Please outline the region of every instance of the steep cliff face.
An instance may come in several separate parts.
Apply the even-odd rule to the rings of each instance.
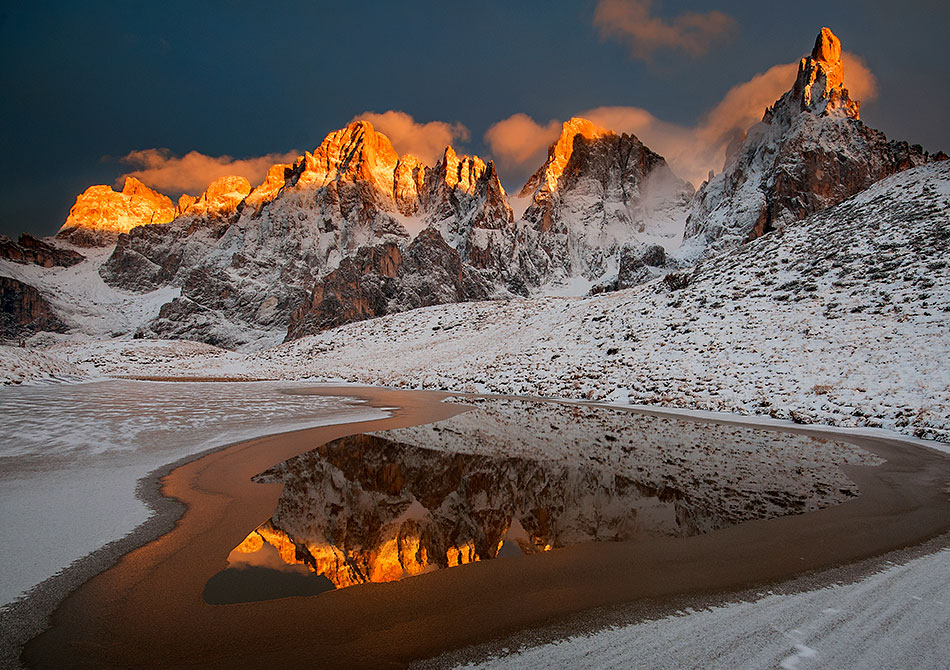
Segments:
[[[920,146],[910,146],[905,142],[888,141],[884,134],[868,127],[859,118],[860,102],[851,100],[845,81],[840,40],[827,28],[822,28],[810,55],[802,58],[794,86],[766,111],[762,121],[749,130],[743,142],[728,153],[724,171],[702,186],[697,193],[687,222],[685,238],[698,252],[731,247],[836,204],[896,172],[933,160]]]
[[[535,266],[544,278],[583,276],[589,279],[599,278],[607,272],[610,264],[616,265],[624,249],[642,252],[646,245],[660,243],[672,244],[679,237],[693,190],[691,186],[674,175],[663,158],[642,144],[635,136],[610,132],[584,119],[574,118],[564,124],[559,139],[549,148],[547,160],[522,188],[520,197],[532,197],[532,202],[523,215],[525,238]]]
[[[106,185],[91,186],[78,197],[57,236],[80,246],[104,246],[114,243],[119,233],[126,233],[136,226],[169,222],[175,217],[176,209],[169,198],[152,190],[133,177],[127,177],[122,190],[118,192]]]
[[[320,332],[347,323],[431,305],[486,299],[492,292],[494,284],[462,261],[457,250],[449,246],[435,227],[427,227],[403,250],[394,242],[360,249],[356,254],[343,260],[339,267],[317,282],[308,300],[292,313],[286,339],[290,340]]]
[[[66,328],[62,321],[53,311],[49,303],[36,288],[13,278],[0,276],[0,339],[9,339],[28,336],[40,331],[65,332]]]
[[[426,224],[437,229],[445,240],[457,250],[461,259],[475,268],[490,269],[503,273],[509,269],[511,254],[515,241],[514,217],[493,162],[486,163],[477,156],[458,156],[452,147],[447,147],[441,160],[433,169],[426,169],[424,181],[420,190],[418,209],[422,214]]]

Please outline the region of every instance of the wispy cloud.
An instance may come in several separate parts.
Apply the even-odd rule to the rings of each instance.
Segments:
[[[412,116],[402,111],[390,110],[383,113],[366,112],[355,117],[350,121],[362,120],[369,121],[376,129],[388,137],[399,154],[413,154],[425,164],[434,165],[442,156],[445,147],[454,143],[467,141],[470,136],[468,129],[460,123],[448,123],[440,121],[434,121],[423,123],[416,122]]]
[[[169,194],[201,194],[211,182],[221,177],[234,175],[246,177],[254,186],[262,182],[269,167],[276,163],[289,163],[299,156],[301,152],[273,153],[258,157],[236,159],[226,155],[215,157],[192,151],[180,157],[165,148],[134,150],[122,158],[121,162],[134,168],[117,179],[116,184],[120,186],[126,176],[132,176],[154,189]]]
[[[602,36],[619,38],[628,44],[633,58],[650,61],[656,51],[675,50],[697,57],[707,53],[714,43],[727,39],[736,29],[736,20],[721,11],[697,12],[686,12],[670,20],[651,15],[653,0],[600,0],[595,8],[594,23],[600,30]]]
[[[722,170],[726,148],[730,141],[761,120],[764,110],[791,88],[797,75],[798,62],[775,66],[734,87],[692,127],[663,121],[643,108],[623,106],[597,107],[576,114],[617,133],[634,134],[649,147],[665,157],[676,174],[698,185],[711,170]],[[498,162],[511,169],[529,173],[544,161],[544,149],[558,137],[560,125],[556,120],[541,125],[525,114],[517,114],[493,125],[484,136]],[[859,100],[872,100],[878,92],[875,77],[860,57],[846,52],[842,55],[846,82],[852,97]]]
[[[554,119],[543,125],[539,124],[526,114],[517,113],[492,125],[483,136],[490,149],[492,156],[501,166],[514,167],[528,165],[536,167],[544,161],[548,147],[559,135],[561,123]]]

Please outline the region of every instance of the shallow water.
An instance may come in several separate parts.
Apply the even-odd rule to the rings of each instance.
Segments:
[[[259,474],[254,481],[284,484],[275,512],[228,555],[228,568],[211,579],[204,599],[212,605],[306,594],[372,582],[386,582],[473,562],[533,554],[587,542],[642,540],[651,536],[687,536],[707,532],[747,520],[799,513],[851,498],[858,493],[835,464],[868,457],[857,449],[821,440],[740,427],[705,425],[674,419],[641,416],[610,409],[496,400],[478,402],[478,409],[436,424],[338,439]]]

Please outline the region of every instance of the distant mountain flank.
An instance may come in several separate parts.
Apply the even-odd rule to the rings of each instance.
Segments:
[[[94,185],[81,194],[55,239],[0,240],[0,273],[21,284],[4,284],[12,297],[3,304],[20,305],[27,287],[48,302],[57,328],[94,336],[190,339],[233,349],[257,349],[355,321],[437,304],[551,294],[599,293],[632,287],[732,248],[839,203],[895,172],[947,157],[888,139],[863,123],[846,87],[839,39],[823,27],[809,56],[802,58],[796,82],[728,152],[724,169],[697,190],[674,174],[665,159],[632,135],[614,133],[578,117],[566,122],[544,161],[516,196],[525,212],[517,217],[493,163],[446,148],[434,167],[395,151],[389,139],[364,120],[330,133],[318,147],[289,164],[272,165],[263,183],[255,187],[242,177],[222,177],[197,196],[183,195],[177,204],[130,176],[120,190]],[[41,330],[53,319],[9,318],[9,332]],[[66,288],[64,282],[87,284],[99,297]]]

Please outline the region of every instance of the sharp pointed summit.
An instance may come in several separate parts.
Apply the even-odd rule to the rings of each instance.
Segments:
[[[890,175],[934,159],[919,146],[887,139],[884,134],[865,125],[859,118],[860,103],[849,98],[840,41],[829,28],[821,28],[811,54],[801,59],[794,86],[765,111],[762,122],[752,127],[739,147],[731,147],[724,170],[699,189],[686,226],[685,241],[697,256],[705,251],[732,247],[838,203]]]

